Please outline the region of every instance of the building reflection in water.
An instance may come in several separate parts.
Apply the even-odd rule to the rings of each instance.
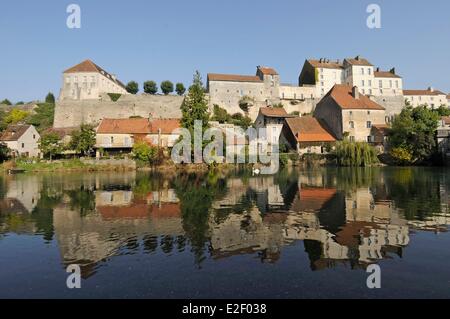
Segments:
[[[344,171],[319,170],[305,173],[283,172],[275,176],[252,177],[245,173],[228,176],[219,174],[195,175],[171,177],[159,175],[101,174],[86,176],[24,176],[2,177],[0,193],[0,230],[3,235],[10,233],[42,235],[46,241],[56,240],[64,264],[81,264],[84,277],[92,276],[98,270],[98,266],[118,255],[162,253],[168,256],[187,250],[196,256],[195,260],[199,265],[207,257],[217,261],[239,255],[254,255],[262,262],[274,263],[283,257],[283,248],[290,245],[303,245],[313,271],[345,264],[353,268],[362,268],[380,259],[400,256],[409,243],[412,230],[446,231],[449,223],[447,183],[444,177],[415,176],[413,172],[407,172],[400,177],[389,171],[361,172],[354,176]],[[429,194],[404,200],[405,194],[411,194],[410,185],[431,190]],[[428,209],[419,210],[417,202]]]

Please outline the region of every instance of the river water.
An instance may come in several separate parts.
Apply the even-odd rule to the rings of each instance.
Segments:
[[[392,298],[450,298],[450,237],[448,231],[450,220],[450,170],[435,168],[381,168],[353,169],[320,168],[307,170],[293,169],[280,171],[276,176],[254,176],[246,171],[222,173],[164,175],[152,173],[65,173],[0,176],[0,297],[15,298]],[[75,264],[81,268],[81,289],[68,289],[66,267]],[[380,265],[381,289],[367,288],[367,268],[371,265]]]

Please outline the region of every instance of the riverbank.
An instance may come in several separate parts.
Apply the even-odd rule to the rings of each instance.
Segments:
[[[80,172],[115,171],[119,172],[124,171],[140,171],[168,173],[176,173],[181,171],[188,173],[197,173],[206,172],[212,169],[223,171],[234,170],[238,166],[231,164],[217,164],[212,166],[205,164],[192,164],[178,165],[171,163],[167,163],[156,166],[149,166],[148,164],[130,159],[80,159],[76,159],[71,159],[48,161],[11,161],[0,164],[0,171],[5,171],[14,170],[26,173],[39,172]]]

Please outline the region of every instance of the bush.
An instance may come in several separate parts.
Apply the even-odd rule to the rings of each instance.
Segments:
[[[153,163],[156,161],[158,153],[156,147],[153,147],[144,142],[138,142],[134,144],[133,149],[133,155],[134,159],[147,163]]]
[[[133,94],[137,94],[139,90],[139,86],[137,82],[133,81],[131,81],[126,85],[126,89],[128,93]]]
[[[9,159],[9,155],[10,155],[9,149],[5,143],[0,143],[0,163],[2,163],[7,160]]]
[[[109,98],[110,96],[111,101],[115,102],[118,101],[121,96],[121,94],[119,93],[108,93]]]
[[[343,141],[336,144],[336,148],[334,153],[336,157],[339,166],[369,166],[378,163],[377,152],[375,148],[364,142],[355,142]]]
[[[173,92],[174,90],[174,86],[172,82],[168,81],[163,81],[161,84],[161,89],[164,95],[167,95]]]
[[[145,93],[153,95],[157,93],[158,91],[157,83],[154,81],[147,81],[145,82],[144,83],[144,91]]]
[[[397,148],[393,148],[390,152],[390,154],[395,163],[399,165],[408,165],[412,163],[413,161],[413,154],[407,149],[403,147],[395,147]]]
[[[177,83],[176,86],[176,91],[178,95],[183,96],[186,91],[186,89],[184,85],[182,84],[184,83]]]

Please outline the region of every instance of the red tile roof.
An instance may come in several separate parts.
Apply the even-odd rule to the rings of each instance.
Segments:
[[[64,71],[63,73],[73,73],[90,72],[94,72],[102,74],[104,76],[110,80],[114,82],[123,88],[125,88],[124,84],[102,68],[90,60],[88,59]]]
[[[391,72],[387,71],[375,71],[374,74],[375,77],[380,78],[401,78],[401,77]]]
[[[0,135],[0,141],[16,141],[32,126],[30,125],[25,125],[20,124],[16,125],[9,125],[6,130],[2,133]]]
[[[103,119],[98,128],[97,129],[97,133],[102,134],[157,134],[160,128],[162,134],[170,134],[176,129],[181,127],[179,119],[157,119],[150,121],[148,119],[140,118],[134,119]]]
[[[284,108],[263,107],[262,107],[260,109],[260,113],[265,116],[268,117],[282,117],[280,118],[288,117],[292,117],[292,116],[288,114]]]
[[[352,87],[345,85],[335,85],[326,96],[331,96],[339,106],[343,109],[356,109],[379,110],[385,110],[385,108],[373,101],[368,97],[360,93],[358,98],[354,98],[352,95]]]
[[[424,95],[433,96],[440,95],[444,95],[446,94],[438,90],[432,90],[428,89],[426,90],[403,90],[403,94],[409,96],[415,96]]]
[[[291,210],[297,212],[306,212],[304,211],[314,212],[318,211],[329,201],[336,195],[336,189],[328,188],[323,188],[301,187],[298,193],[298,195],[294,200],[291,206]]]
[[[241,82],[262,82],[260,78],[257,76],[242,75],[224,74],[217,74],[211,73],[209,74],[208,75],[208,81],[220,81]]]
[[[297,139],[298,142],[333,142],[337,140],[329,131],[324,124],[323,124],[317,119],[313,117],[309,116],[305,116],[298,118],[290,118],[286,119],[287,126],[288,126],[292,133]]]
[[[277,71],[274,69],[269,67],[259,66],[258,68],[261,72],[262,74],[267,75],[278,75]]]

